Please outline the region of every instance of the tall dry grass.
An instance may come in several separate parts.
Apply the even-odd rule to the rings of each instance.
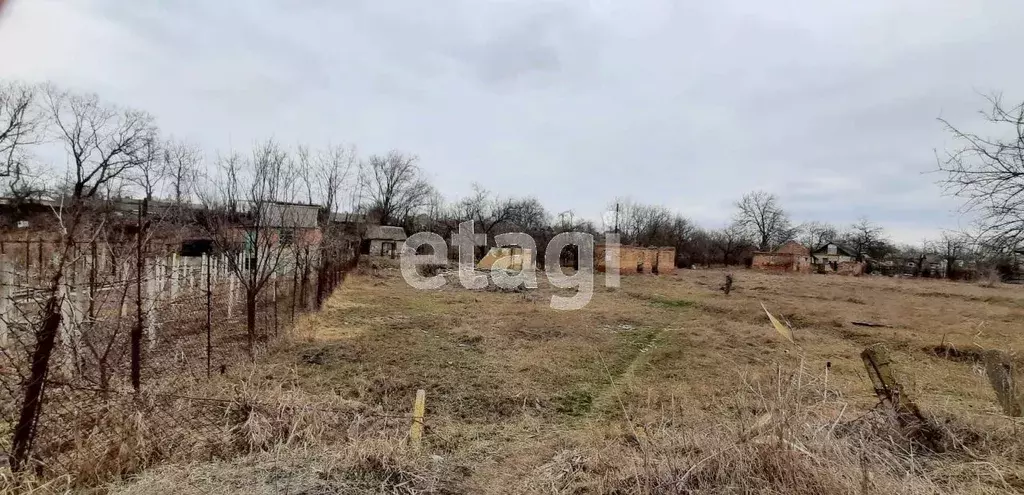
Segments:
[[[887,412],[879,408],[855,418],[847,414],[848,406],[835,390],[826,390],[823,380],[800,370],[749,383],[736,397],[732,409],[738,418],[723,416],[717,424],[694,424],[692,419],[664,411],[646,414],[642,411],[623,411],[627,421],[607,426],[590,436],[578,437],[532,473],[519,488],[530,493],[688,494],[692,493],[835,494],[899,493],[904,494],[961,493],[1004,493],[1024,491],[1024,451],[1012,418],[997,418],[987,424],[939,413],[934,416],[951,447],[943,454],[929,452],[908,433],[897,428]]]
[[[407,426],[364,404],[328,395],[312,395],[288,386],[288,370],[267,366],[251,366],[242,379],[218,379],[183,389],[180,384],[166,386],[174,393],[166,393],[155,383],[146,395],[108,393],[103,396],[94,391],[63,392],[77,396],[75,410],[60,416],[61,442],[37,441],[35,454],[49,460],[51,464],[38,467],[44,478],[31,473],[16,476],[4,465],[0,472],[0,492],[55,492],[92,487],[121,479],[129,479],[158,464],[205,462],[283,450],[315,450],[346,443],[399,438]]]
[[[895,425],[881,408],[854,418],[841,394],[801,368],[745,380],[727,411],[711,411],[718,423],[706,423],[682,412],[622,404],[622,420],[564,434],[564,447],[525,476],[517,486],[496,490],[503,493],[621,493],[625,494],[744,493],[820,494],[825,493],[1005,493],[1024,490],[1024,451],[1013,419],[994,417],[986,423],[935,412],[934,416],[951,445],[944,454],[929,452]],[[406,446],[407,417],[392,417],[359,403],[322,395],[311,395],[288,385],[288,369],[253,368],[245,380],[209,384],[224,398],[211,441],[198,442],[194,432],[167,426],[139,411],[111,406],[101,423],[83,429],[69,462],[75,467],[66,476],[46,481],[2,478],[4,492],[55,493],[114,482],[104,489],[116,493],[274,493],[284,491],[322,493],[469,493],[473,488],[459,485],[457,468],[426,451],[415,451]],[[116,441],[95,432],[113,428],[122,434]],[[184,401],[167,407],[197,407]]]

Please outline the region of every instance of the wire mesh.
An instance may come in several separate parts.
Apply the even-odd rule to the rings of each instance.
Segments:
[[[127,242],[119,244],[82,243],[71,248],[67,272],[55,278],[48,261],[59,255],[52,241],[42,239],[17,243],[5,242],[0,257],[0,459],[7,458],[15,468],[32,469],[45,476],[68,474],[88,479],[88,467],[100,460],[128,473],[171,452],[194,451],[197,458],[216,456],[231,449],[231,427],[239,422],[229,401],[205,397],[184,397],[173,392],[253,359],[276,339],[288,335],[298,316],[317,307],[355,262],[341,259],[341,252],[294,251],[269,273],[257,274],[243,262],[224,254],[181,257],[164,244]],[[47,315],[59,315],[53,350],[41,375],[33,372],[45,340]],[[31,376],[45,376],[41,389],[32,392]],[[17,450],[19,429],[28,440],[25,450]],[[40,407],[26,409],[33,402]]]

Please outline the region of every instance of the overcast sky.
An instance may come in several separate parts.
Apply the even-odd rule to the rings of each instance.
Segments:
[[[11,0],[0,21],[0,77],[52,82],[153,112],[164,132],[196,142],[208,153],[247,149],[255,140],[273,136],[285,144],[353,143],[364,155],[397,149],[416,154],[436,186],[451,200],[468,192],[473,181],[506,195],[536,195],[554,213],[569,209],[596,220],[616,195],[668,206],[711,228],[727,223],[734,203],[747,190],[762,189],[778,194],[796,221],[818,220],[848,225],[862,215],[886,227],[894,241],[912,242],[962,224],[955,199],[944,198],[933,174],[935,151],[952,145],[936,120],[940,116],[968,128],[978,125],[979,92],[1003,91],[1009,100],[1023,100],[1024,3],[1019,0],[700,1],[636,0],[303,0],[239,0],[158,2],[101,0]]]

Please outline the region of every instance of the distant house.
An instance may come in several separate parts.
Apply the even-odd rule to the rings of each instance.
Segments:
[[[362,253],[368,255],[395,258],[400,254],[399,247],[403,244],[407,237],[403,228],[391,226],[380,226],[375,225],[368,226],[363,240]]]
[[[790,240],[780,246],[777,250],[770,252],[757,252],[753,253],[751,267],[758,270],[781,271],[808,272],[811,270],[811,255],[809,249],[798,242]]]
[[[857,251],[847,246],[837,243],[831,242],[822,245],[813,251],[811,255],[813,263],[819,272],[833,272],[850,275],[859,275],[865,272],[866,267],[866,263],[862,261],[858,261],[858,255]]]
[[[842,244],[834,243],[826,243],[815,249],[812,253],[812,260],[814,264],[834,264],[844,262],[857,261],[857,251]]]
[[[284,245],[315,245],[321,243],[322,235],[318,222],[319,206],[293,203],[276,202],[267,205],[261,227],[275,231],[278,241]]]

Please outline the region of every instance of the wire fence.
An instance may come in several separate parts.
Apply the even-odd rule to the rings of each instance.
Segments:
[[[199,457],[216,456],[232,447],[231,427],[244,422],[230,402],[174,393],[256,359],[274,340],[289,335],[302,313],[316,310],[358,260],[343,250],[326,249],[320,244],[282,248],[274,252],[272,263],[246,252],[218,253],[211,250],[182,257],[175,245],[152,241],[143,243],[141,237],[130,243],[58,242],[46,239],[3,242],[0,254],[0,461],[4,456],[14,471],[31,471],[44,476],[67,474],[82,475],[90,466],[100,464],[128,473],[170,451],[191,450]]]

